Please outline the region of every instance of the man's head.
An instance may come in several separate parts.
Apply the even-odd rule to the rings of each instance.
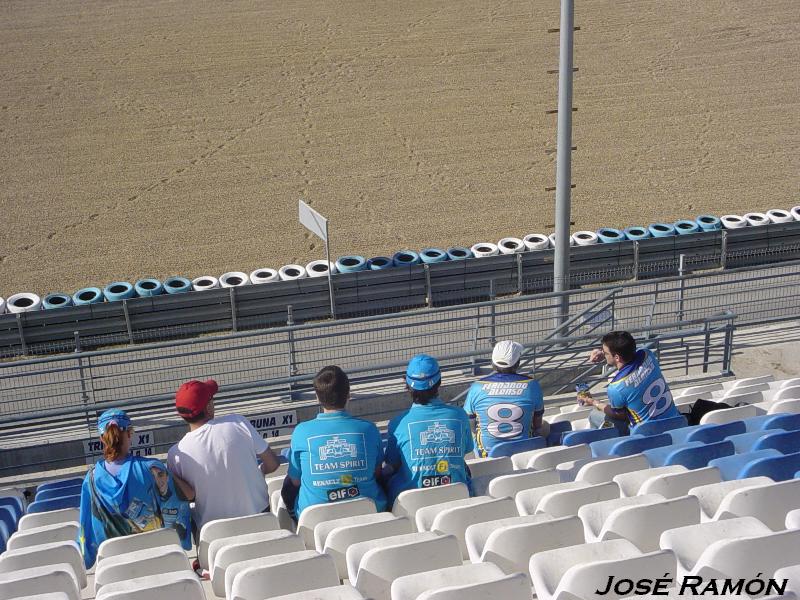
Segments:
[[[406,373],[406,384],[407,388],[411,394],[413,402],[417,404],[427,404],[433,399],[437,397],[441,381],[441,374],[438,362],[435,358],[424,354],[420,354],[413,357],[408,365]]]
[[[492,355],[492,363],[495,370],[499,373],[515,373],[518,368],[523,349],[522,345],[516,342],[509,340],[505,340],[497,343],[494,347]]]
[[[636,342],[630,333],[623,331],[613,331],[604,335],[602,339],[603,352],[608,365],[620,368],[626,364],[634,360],[636,353]]]
[[[350,394],[350,385],[349,380],[345,372],[339,366],[326,366],[319,371],[315,377],[314,382],[314,387],[317,398],[323,408],[330,410],[340,410],[344,409],[349,398]]]
[[[217,382],[213,380],[208,380],[204,382],[193,380],[182,384],[176,393],[176,410],[189,424],[204,423],[214,418],[214,406],[213,397],[219,389]]]

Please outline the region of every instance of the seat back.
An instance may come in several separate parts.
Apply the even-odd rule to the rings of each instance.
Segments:
[[[726,481],[718,483],[701,485],[690,489],[688,493],[698,498],[703,516],[703,520],[709,520],[716,515],[721,504],[725,497],[735,490],[747,487],[752,487],[772,483],[772,480],[767,477],[759,477],[740,480]]]
[[[540,523],[552,520],[551,516],[544,514],[534,515],[517,516],[471,524],[466,530],[465,537],[469,558],[473,563],[480,562],[487,541],[490,536],[498,530],[517,525],[523,525]]]
[[[81,486],[83,482],[83,478],[69,478],[44,482],[39,485],[36,490],[37,494],[43,491],[48,490]]]
[[[638,454],[650,449],[666,446],[672,443],[672,438],[666,433],[653,435],[636,437],[630,436],[622,439],[611,447],[610,455],[620,457]]]
[[[98,595],[102,587],[108,584],[134,578],[181,571],[192,571],[185,551],[180,546],[174,545],[136,551],[106,558],[102,563],[97,563],[95,574],[95,590]]]
[[[69,564],[77,577],[78,586],[82,589],[87,585],[86,573],[83,558],[77,543],[73,540],[69,540],[7,551],[0,556],[0,573],[6,573],[36,567],[43,567],[54,564]]]
[[[786,399],[782,400],[774,401],[768,410],[768,414],[800,414],[800,399]]]
[[[6,506],[13,510],[18,520],[25,512],[23,500],[17,495],[6,495],[0,494],[0,506]]]
[[[230,595],[226,596],[231,600],[262,600],[265,596],[265,591],[268,590],[270,597],[334,586],[340,584],[333,560],[330,556],[310,551],[283,554],[262,558],[263,564],[249,566],[241,571],[233,578]]]
[[[697,562],[694,572],[705,579],[708,576],[718,577],[723,576],[747,579],[756,578],[758,574],[771,575],[778,569],[800,563],[800,530],[790,530],[744,538],[721,540],[710,545],[703,553]]]
[[[753,447],[758,440],[763,437],[775,433],[780,433],[784,430],[773,429],[769,430],[758,430],[729,436],[725,438],[731,441],[734,445],[735,451],[737,454],[749,452],[754,449]]]
[[[772,401],[793,400],[800,398],[800,385],[791,386],[783,387],[776,391],[772,396]]]
[[[582,466],[575,477],[575,481],[583,481],[594,484],[609,482],[613,481],[614,477],[620,474],[644,469],[648,468],[649,464],[646,458],[643,454],[637,454],[628,456],[595,461]]]
[[[0,523],[3,523],[8,533],[6,538],[16,531],[18,526],[17,519],[18,521],[18,516],[11,506],[0,506]]]
[[[465,534],[467,527],[476,523],[518,516],[514,502],[510,497],[506,497],[468,506],[457,507],[444,510],[437,515],[433,522],[431,530],[436,533],[454,536],[458,539],[463,558],[468,560],[469,556],[465,540]]]
[[[262,531],[271,531],[279,528],[276,516],[270,513],[261,513],[261,514],[209,521],[201,528],[197,549],[198,559],[201,567],[207,569],[209,565],[208,556],[209,545],[214,539],[229,537]]]
[[[66,496],[80,495],[82,486],[82,484],[47,489],[38,491],[33,501],[39,501]]]
[[[477,563],[426,571],[423,578],[416,574],[398,577],[391,583],[390,594],[392,600],[416,600],[418,596],[427,591],[447,587],[468,585],[489,582],[506,576],[496,565],[489,563]]]
[[[78,522],[71,522],[54,525],[48,525],[23,531],[18,531],[10,537],[6,545],[8,550],[12,550],[56,542],[68,541],[77,539],[80,527]]]
[[[665,465],[680,464],[689,469],[696,469],[704,467],[713,459],[734,454],[734,447],[732,442],[728,441],[723,441],[695,447],[686,447],[678,449],[673,452],[666,458]]]
[[[591,452],[588,444],[575,445],[577,446],[548,448],[536,451],[534,455],[529,458],[525,467],[540,470],[554,468],[560,463],[587,458],[591,458]]]
[[[561,421],[559,422],[550,422],[550,431],[547,437],[547,447],[559,445],[563,433],[572,430],[572,423],[569,421]]]
[[[406,534],[414,533],[414,525],[408,517],[395,517],[390,520],[356,525],[340,526],[330,531],[326,539],[323,551],[333,557],[340,579],[348,578],[346,559],[347,548],[355,544],[370,540],[376,540]]]
[[[80,600],[81,595],[74,572],[69,564],[63,563],[23,569],[7,573],[0,573],[0,598],[20,598],[44,594],[61,592],[67,595],[68,600]]]
[[[495,498],[509,497],[514,498],[517,492],[526,489],[531,489],[537,487],[559,483],[560,481],[558,472],[554,469],[526,472],[498,476],[491,481],[488,486],[487,491],[489,495]]]
[[[720,472],[716,467],[710,466],[708,467],[674,473],[664,473],[658,474],[646,480],[641,486],[638,493],[643,494],[657,494],[665,498],[675,498],[687,495],[689,490],[699,486],[717,483],[722,480]]]
[[[573,446],[581,444],[591,444],[592,442],[619,437],[619,430],[615,427],[595,429],[589,429],[567,432],[562,435],[561,444],[564,446]]]
[[[18,524],[19,531],[25,531],[32,528],[69,522],[79,522],[79,509],[74,508],[63,509],[45,512],[29,514],[22,516]]]
[[[488,454],[490,458],[506,457],[510,457],[514,454],[521,452],[534,450],[546,447],[546,442],[545,438],[539,436],[535,436],[527,439],[499,443],[492,447]]]
[[[783,454],[791,454],[800,451],[800,429],[793,431],[780,431],[762,437],[755,442],[752,449],[754,451],[765,449],[773,449],[777,450]]]
[[[80,495],[74,495],[64,496],[33,502],[27,507],[26,513],[29,514],[69,508],[79,508],[80,504]]]
[[[491,598],[507,600],[530,600],[531,595],[528,579],[522,572],[511,575],[488,582],[448,587],[428,591],[418,596],[417,600],[485,600]]]
[[[541,499],[537,508],[537,512],[543,512],[556,518],[574,515],[578,515],[579,510],[583,505],[620,498],[619,486],[613,481],[575,489],[558,491],[548,494]]]
[[[687,496],[657,501],[647,504],[621,507],[610,514],[605,523],[601,535],[601,539],[622,537],[631,541],[643,552],[654,552],[660,549],[660,536],[667,530],[701,523],[699,502],[695,496]]]
[[[422,507],[441,503],[453,500],[464,499],[469,497],[469,490],[465,484],[461,483],[452,484],[430,488],[423,488],[403,491],[397,497],[392,507],[392,513],[396,516],[404,516],[408,517],[414,526],[416,513]]]
[[[705,414],[700,420],[700,424],[723,424],[755,416],[757,415],[757,409],[748,402],[748,405],[711,411]],[[745,401],[745,399],[749,399],[753,396],[760,397],[756,401],[761,401],[761,392],[753,394],[748,394],[744,396],[731,396],[726,398],[726,401],[729,405],[735,401]]]
[[[170,528],[163,528],[148,532],[106,539],[99,545],[97,556],[98,563],[111,556],[116,556],[136,551],[172,545],[180,545],[180,541],[176,531]]]
[[[739,473],[739,478],[766,476],[777,482],[785,481],[793,479],[796,473],[800,471],[800,451],[792,454],[762,458],[756,460],[746,465]]]
[[[297,533],[302,537],[306,547],[310,549],[314,549],[314,526],[324,521],[352,516],[376,513],[376,507],[373,499],[362,497],[357,499],[310,506],[303,510],[298,520],[297,527]]]
[[[687,436],[686,441],[691,442],[711,443],[721,441],[730,436],[740,434],[746,432],[746,425],[740,420],[735,420],[730,422],[719,424],[708,423],[700,426],[695,429]]]
[[[468,467],[471,477],[481,477],[489,475],[509,473],[513,470],[513,464],[509,456],[500,456],[491,458],[478,458],[466,460],[466,466]]]
[[[634,496],[638,494],[641,487],[646,481],[659,475],[675,473],[686,472],[686,468],[680,465],[673,465],[666,467],[645,468],[627,473],[622,473],[614,477],[613,481],[619,485],[622,497]]]
[[[765,420],[762,427],[764,429],[782,429],[788,431],[800,430],[800,414],[774,414]]]
[[[631,434],[647,436],[660,434],[675,429],[686,427],[688,423],[685,416],[679,415],[680,416],[658,419],[654,419],[638,424],[631,429]]]
[[[773,449],[767,449],[765,450],[751,451],[715,459],[709,462],[709,467],[715,467],[719,470],[721,478],[726,481],[740,479],[739,474],[750,463],[756,460],[773,456],[781,456],[781,453]]]
[[[537,513],[537,509],[540,502],[544,497],[553,492],[564,490],[569,490],[587,487],[591,484],[584,482],[565,482],[555,484],[522,490],[516,494],[515,499],[517,510],[520,515],[532,515]]]
[[[195,574],[190,572],[183,573],[173,573],[137,578],[104,586],[102,595],[97,597],[100,600],[206,600],[206,596],[201,583]]]

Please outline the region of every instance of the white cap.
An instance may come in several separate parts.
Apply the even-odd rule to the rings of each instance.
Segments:
[[[523,346],[516,342],[509,340],[505,340],[497,343],[494,347],[492,355],[492,363],[496,366],[503,368],[512,367],[519,361],[523,350]]]

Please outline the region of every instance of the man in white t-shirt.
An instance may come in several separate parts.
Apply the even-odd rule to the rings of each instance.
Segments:
[[[264,476],[278,469],[278,460],[267,443],[246,418],[233,414],[215,418],[213,396],[218,390],[218,384],[212,380],[204,382],[194,380],[183,384],[176,393],[176,409],[189,425],[189,431],[168,453],[168,463],[170,470],[189,483],[195,491],[195,505],[194,518],[198,532],[207,522],[218,519],[251,515],[266,511],[270,506]],[[256,458],[262,461],[259,469]]]

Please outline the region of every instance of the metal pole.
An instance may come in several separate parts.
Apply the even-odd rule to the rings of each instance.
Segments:
[[[569,289],[569,275],[571,195],[572,102],[573,90],[573,45],[574,23],[574,0],[561,0],[559,75],[557,144],[556,197],[555,220],[554,285],[553,292],[565,291]],[[558,324],[565,321],[569,314],[569,297],[565,295],[560,298],[557,319]]]
[[[328,228],[328,222],[325,220],[325,240],[326,260],[328,267],[327,274],[329,290],[330,303],[331,315],[333,319],[336,319],[336,315],[332,279],[332,275],[330,265],[331,261],[330,260],[329,239],[330,239]]]

